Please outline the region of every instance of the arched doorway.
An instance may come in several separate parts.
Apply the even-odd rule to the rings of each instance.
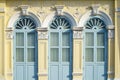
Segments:
[[[84,57],[84,80],[107,80],[107,61],[108,63],[107,56],[108,56],[107,49],[108,48],[107,43],[108,42],[107,37],[108,39],[107,35],[106,24],[103,19],[97,16],[90,16],[88,20],[85,25],[84,34],[85,38],[84,36],[84,55],[83,53]]]
[[[30,16],[26,16],[28,15],[24,16],[19,16],[19,17],[14,24],[14,41],[13,39],[14,43],[13,41],[14,45],[14,55],[13,53],[14,59],[14,80],[38,80],[37,74],[38,72],[38,57],[37,59],[38,53],[38,49],[37,51],[38,47],[37,49],[38,45],[37,38],[37,33],[35,29],[36,29],[37,25],[34,19]]]
[[[51,23],[50,22],[49,31],[49,80],[72,80],[72,34],[71,25],[68,19],[64,16],[55,16]]]

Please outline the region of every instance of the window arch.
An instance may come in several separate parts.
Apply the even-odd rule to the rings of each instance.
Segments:
[[[61,16],[56,16],[53,20],[50,25],[50,29],[70,29],[71,28],[71,24],[70,23],[65,17]]]
[[[20,16],[20,18],[16,21],[15,25],[15,29],[35,29],[36,28],[36,24],[33,18],[29,16]]]
[[[84,49],[83,47],[84,51],[84,69],[85,67],[84,72],[84,74],[85,80],[90,80],[88,79],[94,80],[98,80],[98,79],[102,80],[105,79],[105,80],[107,79],[107,75],[103,76],[101,75],[106,74],[107,74],[107,41],[108,43],[107,36],[106,24],[105,21],[99,16],[90,16],[90,18],[86,21],[84,32]],[[95,77],[95,76],[99,76],[100,77]],[[91,74],[91,78],[89,75]],[[90,73],[91,71],[92,73]],[[95,71],[97,72],[94,72]]]
[[[50,24],[50,29],[70,29],[71,27],[71,25],[68,19],[63,16],[55,16],[51,23]]]
[[[14,76],[15,74],[14,80],[18,80],[21,77],[22,80],[27,79],[25,80],[31,79],[36,80],[39,78],[35,75],[38,73],[37,67],[38,69],[38,46],[37,35],[37,31],[35,30],[37,26],[36,21],[35,23],[35,19],[30,16],[26,16],[28,15],[24,16],[19,16],[19,17],[14,24],[15,29],[14,30],[14,41],[13,39],[14,43],[13,41],[14,45],[14,56],[13,54],[14,58]],[[32,77],[35,76],[37,77]]]
[[[85,29],[102,29],[106,27],[106,25],[103,20],[97,17],[92,17],[94,18],[91,18],[87,21],[85,25]]]
[[[71,24],[69,20],[64,16],[55,16],[51,22],[50,21],[49,29],[50,27],[49,32],[49,58],[50,56],[49,65],[49,80],[68,80],[66,79],[72,80],[72,76],[71,77],[67,77],[68,75],[72,75],[72,36]],[[53,71],[58,71],[56,72]],[[65,70],[65,74],[64,72]],[[55,76],[57,77],[54,77]]]

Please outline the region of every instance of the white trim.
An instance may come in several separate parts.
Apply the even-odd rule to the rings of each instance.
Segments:
[[[109,78],[106,80],[114,80],[114,78]]]
[[[114,37],[114,30],[108,30],[108,39],[113,39]]]
[[[115,73],[112,71],[108,71],[107,74],[111,74],[111,75]]]
[[[108,25],[113,25],[113,23],[111,17],[109,15],[102,11],[98,11],[97,15],[96,13],[95,16],[99,17],[105,22],[106,26],[107,29]],[[83,27],[86,23],[86,22],[90,17],[90,16],[95,14],[92,14],[92,11],[90,9],[87,13],[82,16],[79,22],[78,26]]]
[[[113,80],[120,80],[120,78],[116,78]]]
[[[1,13],[6,11],[5,10],[4,8],[0,8],[0,11]]]
[[[63,5],[55,5],[56,11],[58,15],[61,15],[62,13],[62,11],[64,7]]]
[[[42,27],[49,27],[50,22],[53,20],[54,16],[58,15],[56,14],[58,13],[54,12],[52,13],[46,17],[44,21],[43,22]],[[76,22],[74,18],[70,13],[64,12],[62,12],[62,15],[68,18],[72,26],[72,27],[77,26],[77,20]]]
[[[28,11],[27,11],[29,6],[27,5],[21,5],[20,7],[23,15],[28,15]]]
[[[120,8],[116,8],[115,10],[116,12],[120,12]]]
[[[81,72],[73,72],[72,75],[75,76],[80,76],[84,74]]]
[[[14,30],[14,24],[17,19],[22,15],[19,11],[18,13],[14,14],[10,19],[8,23],[7,29],[8,28],[13,28]],[[40,27],[41,25],[40,21],[36,15],[31,12],[28,12],[29,17],[30,16],[35,20],[37,27]]]
[[[6,80],[4,78],[0,78],[0,80]]]
[[[38,73],[38,76],[48,76],[48,73]]]
[[[13,72],[8,72],[7,75],[9,76],[13,76]]]

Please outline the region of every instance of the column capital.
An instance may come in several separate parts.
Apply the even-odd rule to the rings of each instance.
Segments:
[[[13,27],[9,27],[4,31],[6,31],[7,35],[6,33],[7,39],[13,39],[13,29],[14,31]]]
[[[48,28],[43,28],[39,27],[36,29],[38,33],[38,39],[48,39]]]
[[[75,31],[82,31],[83,29],[83,27],[73,27],[72,30]]]
[[[83,37],[82,33],[83,29],[83,27],[74,27],[72,28],[73,32],[73,38],[76,39],[82,39]]]
[[[109,25],[105,28],[108,30],[114,30],[115,26],[114,28],[114,25]]]

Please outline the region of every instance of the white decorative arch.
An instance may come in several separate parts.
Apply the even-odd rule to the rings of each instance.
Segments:
[[[58,13],[54,12],[52,13],[46,17],[46,18],[43,22],[42,27],[46,28],[49,27],[50,23],[57,14]],[[68,20],[69,18],[70,24],[71,22],[72,27],[77,26],[77,24],[75,20],[72,15],[66,12],[62,12],[62,15],[66,17]]]
[[[22,15],[21,12],[19,12],[17,13],[11,17],[8,23],[7,29],[8,28],[11,29],[9,28],[14,28],[14,24],[18,18]],[[42,26],[41,25],[40,21],[36,15],[31,12],[28,12],[28,15],[32,17],[34,19],[37,26],[38,27]]]
[[[95,16],[96,16],[101,18],[105,23],[106,24],[106,28],[110,27],[111,26],[112,27],[113,26],[114,28],[113,23],[111,17],[109,15],[102,11],[98,11],[97,15],[96,13]],[[78,26],[80,27],[84,27],[84,25],[85,25],[87,20],[91,17],[91,15],[95,15],[93,14],[92,13],[91,9],[90,11],[89,11],[82,16],[79,22]]]

